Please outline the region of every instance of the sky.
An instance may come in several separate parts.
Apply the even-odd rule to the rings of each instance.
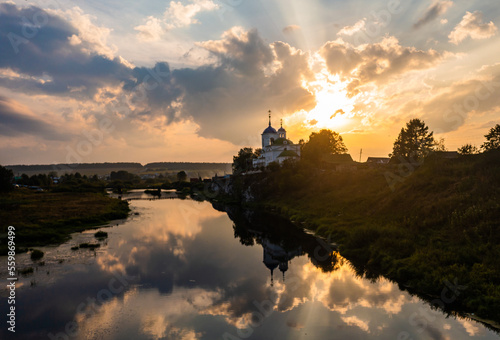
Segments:
[[[24,0],[0,2],[0,165],[25,164],[180,161],[229,162],[242,146],[260,147],[261,133],[268,125],[268,110],[272,111],[272,126],[279,127],[281,118],[291,141],[307,140],[310,133],[328,128],[341,134],[353,159],[372,157],[383,157],[389,154],[401,128],[412,118],[423,119],[437,138],[444,138],[445,145],[451,152],[466,143],[481,145],[488,130],[500,121],[500,8],[496,0],[369,0],[266,0],[201,0],[155,1],[103,0],[97,1]]]

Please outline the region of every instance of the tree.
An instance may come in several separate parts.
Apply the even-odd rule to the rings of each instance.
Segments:
[[[237,155],[233,157],[233,162],[232,166],[234,174],[238,174],[249,170],[253,168],[252,160],[258,157],[251,147],[245,147],[240,149]],[[259,148],[255,151],[258,152]]]
[[[255,159],[256,158],[257,158],[262,154],[263,150],[262,148],[256,148],[254,152]]]
[[[5,192],[9,191],[13,189],[13,178],[14,178],[12,170],[6,168],[2,166],[0,166],[0,192]]]
[[[488,134],[485,135],[486,139],[486,140],[481,147],[484,151],[488,151],[498,149],[500,149],[500,124],[496,124],[495,127],[491,128]]]
[[[272,162],[267,165],[267,169],[272,172],[275,172],[279,170],[281,166],[280,165],[278,162],[274,161]]]
[[[475,154],[479,153],[479,149],[474,145],[470,144],[466,144],[459,148],[458,149],[458,153],[462,155],[468,155]]]
[[[27,174],[23,173],[21,176],[21,178],[18,184],[27,185],[29,185],[29,176]]]
[[[441,151],[443,152],[448,151],[445,145],[445,139],[443,138],[438,139],[440,140],[435,141],[434,148],[435,151]]]
[[[128,172],[129,171],[122,170],[116,171],[118,172],[112,171],[110,174],[110,180],[130,181],[132,181],[139,178],[138,176]],[[75,178],[77,178],[76,175],[75,173]]]
[[[177,178],[178,182],[183,182],[187,180],[187,175],[185,171],[181,171],[177,173]]]
[[[347,152],[347,149],[345,145],[341,136],[337,133],[328,129],[323,129],[318,132],[320,133],[313,132],[310,136],[308,142],[303,144],[302,149],[302,158],[316,164],[319,163],[324,155],[335,154],[342,154]]]
[[[298,143],[300,147],[301,153],[302,153],[304,145],[305,145],[305,143],[304,139],[300,139]]]
[[[390,156],[407,160],[411,159],[416,160],[421,159],[427,155],[433,149],[436,144],[433,135],[433,131],[429,132],[429,129],[421,119],[411,119],[406,125],[406,127],[402,128],[398,137],[394,143],[393,152]]]

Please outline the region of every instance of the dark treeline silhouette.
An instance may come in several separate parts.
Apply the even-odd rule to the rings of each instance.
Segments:
[[[155,162],[153,163],[149,163],[144,166],[145,168],[152,169],[158,168],[170,170],[216,170],[228,168],[230,172],[230,163],[215,163],[193,162]]]

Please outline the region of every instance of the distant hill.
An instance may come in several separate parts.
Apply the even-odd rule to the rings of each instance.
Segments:
[[[78,172],[84,175],[104,175],[108,174],[112,171],[124,170],[135,174],[156,173],[171,173],[183,170],[191,176],[212,177],[215,173],[220,174],[231,173],[231,163],[213,163],[191,162],[159,162],[149,163],[143,166],[142,164],[133,162],[123,162],[113,163],[107,162],[105,163],[78,163],[68,164],[62,163],[58,164],[38,165],[9,165],[4,167],[12,170],[16,176],[24,173],[30,176],[35,174],[55,172],[59,175],[66,173],[73,173]]]
[[[141,169],[143,168],[142,164],[138,163],[118,162],[120,163],[78,163],[68,164],[60,163],[62,164],[39,165],[10,165],[5,167],[10,169],[14,172],[37,171],[45,171],[72,170],[76,171],[90,169],[97,169],[101,168],[112,169],[135,168]]]

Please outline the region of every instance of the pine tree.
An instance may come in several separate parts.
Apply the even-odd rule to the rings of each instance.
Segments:
[[[419,160],[426,156],[434,147],[436,143],[433,136],[433,131],[429,132],[429,129],[424,122],[419,119],[411,119],[406,125],[406,127],[402,128],[398,137],[394,144],[392,157],[397,159],[402,158],[406,160]]]

